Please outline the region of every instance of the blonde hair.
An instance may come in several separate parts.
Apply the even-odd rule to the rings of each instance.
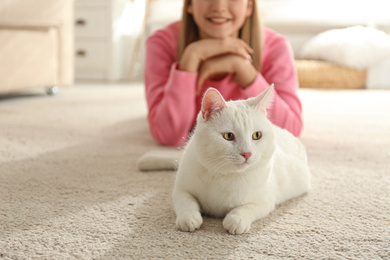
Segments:
[[[253,2],[253,11],[251,16],[247,18],[243,26],[240,30],[239,34],[239,38],[246,42],[254,51],[252,58],[254,67],[260,70],[261,66],[262,55],[262,51],[264,39],[263,34],[263,28],[261,20],[257,8],[256,0],[248,0]],[[195,41],[199,40],[199,32],[198,27],[195,22],[192,15],[187,12],[188,6],[192,0],[184,0],[180,29],[179,42],[178,40],[177,60],[180,60],[182,54],[185,48],[191,43]]]

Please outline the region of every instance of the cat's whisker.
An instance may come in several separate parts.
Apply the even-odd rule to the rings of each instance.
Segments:
[[[220,155],[218,156],[214,156],[210,158],[209,157],[205,163],[205,164],[210,165],[211,165],[211,170],[214,172],[219,172],[222,168],[226,167],[227,162],[229,162],[235,159],[236,157],[232,155]]]

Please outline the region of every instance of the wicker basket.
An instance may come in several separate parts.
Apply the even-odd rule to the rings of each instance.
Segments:
[[[358,70],[341,66],[328,62],[316,60],[296,60],[296,66],[300,87],[305,88],[316,88],[339,89],[360,89],[365,88],[367,76],[367,70]]]

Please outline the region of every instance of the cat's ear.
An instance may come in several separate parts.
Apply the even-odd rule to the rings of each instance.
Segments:
[[[209,88],[204,95],[202,102],[202,107],[201,109],[203,118],[207,121],[212,114],[213,113],[221,110],[226,107],[226,103],[219,91],[213,88]]]
[[[260,111],[266,114],[268,113],[266,111],[272,104],[274,93],[274,84],[272,84],[264,91],[256,97],[249,100],[248,101],[251,106],[253,106]]]

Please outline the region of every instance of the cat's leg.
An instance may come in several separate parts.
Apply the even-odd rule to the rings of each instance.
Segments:
[[[273,210],[275,206],[269,203],[259,204],[252,203],[248,203],[235,208],[228,213],[223,221],[223,225],[226,230],[231,234],[242,234],[248,232],[250,229],[252,222],[256,220],[266,216]]]
[[[173,198],[174,208],[176,215],[176,225],[180,230],[185,231],[193,232],[197,229],[199,229],[203,221],[200,211],[200,207],[198,202],[194,196],[187,192],[183,191],[174,191]]]

